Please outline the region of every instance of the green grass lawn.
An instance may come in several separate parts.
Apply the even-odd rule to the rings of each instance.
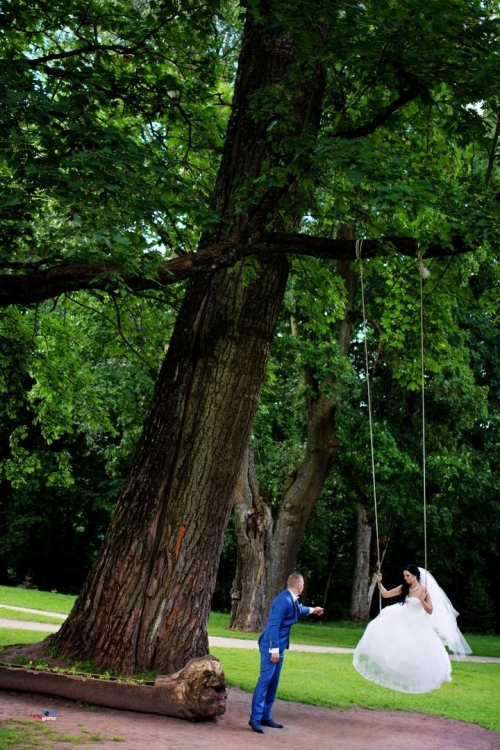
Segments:
[[[75,596],[56,593],[39,591],[34,589],[26,589],[14,587],[0,586],[0,605],[9,605],[42,610],[64,614],[69,614],[76,598]]]
[[[346,709],[355,706],[376,710],[386,709],[411,711],[446,717],[474,723],[500,733],[500,664],[452,663],[452,682],[444,684],[439,690],[421,695],[407,695],[380,687],[362,678],[353,668],[351,654],[324,654],[289,652],[286,656],[278,693],[279,698],[315,705]],[[253,691],[258,676],[259,660],[258,653],[242,649],[217,648],[211,648],[211,653],[221,660],[228,684],[238,687],[248,692]]]
[[[1,649],[6,646],[33,643],[40,641],[52,634],[50,631],[33,631],[20,629],[0,628],[0,662],[1,660]]]
[[[364,631],[364,626],[342,622],[330,623],[320,619],[312,623],[302,620],[293,627],[293,642],[308,645],[337,646],[335,647],[354,648]],[[208,627],[210,635],[243,639],[258,640],[259,632],[249,633],[236,632],[229,630],[229,614],[211,612]]]

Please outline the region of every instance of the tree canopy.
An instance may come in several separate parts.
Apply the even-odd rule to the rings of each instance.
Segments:
[[[28,304],[82,288],[117,285],[120,281],[133,288],[155,288],[235,262],[250,253],[246,232],[194,254],[200,234],[219,220],[209,199],[226,126],[241,26],[238,7],[230,3],[174,3],[94,2],[89,4],[27,3],[14,0],[3,7],[2,50],[2,243],[1,304]],[[389,235],[413,237],[424,248],[431,244],[475,247],[496,235],[496,214],[485,190],[486,165],[494,158],[493,134],[498,110],[494,80],[498,65],[496,4],[433,1],[415,13],[412,2],[294,4],[249,4],[252,11],[283,25],[299,44],[298,67],[312,54],[309,64],[323,64],[328,74],[320,133],[314,142],[287,132],[287,115],[271,91],[262,89],[252,104],[266,122],[279,156],[276,164],[263,164],[263,173],[238,186],[238,204],[256,203],[269,187],[281,189],[296,173],[302,176],[291,200],[313,214],[350,222],[370,241]],[[309,244],[299,238],[267,236],[260,231],[259,242],[252,242],[252,254],[292,251],[354,258],[353,245]],[[469,148],[469,169],[457,170],[457,148]],[[396,248],[415,253],[416,242],[407,241]],[[292,68],[287,87],[297,85]],[[381,246],[365,244],[367,254]],[[418,219],[408,226],[408,212]],[[288,210],[283,196],[279,210]]]

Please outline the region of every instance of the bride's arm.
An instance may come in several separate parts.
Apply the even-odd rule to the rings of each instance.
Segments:
[[[424,587],[422,587],[422,591],[419,595],[422,605],[427,614],[432,614],[433,610],[433,606],[431,597]]]
[[[383,598],[388,598],[396,596],[400,594],[402,590],[402,584],[390,590],[385,589],[385,588],[382,584],[382,574],[378,573],[380,574],[376,574],[376,579],[378,587]]]

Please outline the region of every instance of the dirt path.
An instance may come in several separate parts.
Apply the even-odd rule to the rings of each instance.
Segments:
[[[361,709],[342,710],[330,709],[277,700],[273,716],[286,726],[280,730],[266,729],[265,735],[256,735],[247,725],[251,696],[233,687],[228,692],[227,710],[224,716],[213,722],[193,723],[171,718],[95,707],[80,707],[72,702],[50,699],[38,695],[0,691],[0,719],[12,718],[29,720],[30,714],[39,713],[41,708],[56,712],[56,721],[50,724],[51,728],[80,736],[84,731],[107,736],[108,740],[79,744],[81,750],[200,750],[248,750],[258,748],[265,750],[282,750],[294,747],[310,747],[316,750],[500,750],[500,735],[467,723],[412,713],[391,711],[377,712]],[[74,750],[75,745],[57,743],[57,750]],[[121,743],[111,738],[121,738]],[[7,750],[0,742],[0,749]]]

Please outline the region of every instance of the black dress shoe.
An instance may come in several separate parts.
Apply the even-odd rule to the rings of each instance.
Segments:
[[[281,724],[276,722],[271,718],[269,719],[262,719],[260,725],[278,729],[285,727]]]
[[[250,719],[248,723],[252,730],[258,733],[264,733],[263,729],[262,728],[261,723],[256,720],[254,720]]]

